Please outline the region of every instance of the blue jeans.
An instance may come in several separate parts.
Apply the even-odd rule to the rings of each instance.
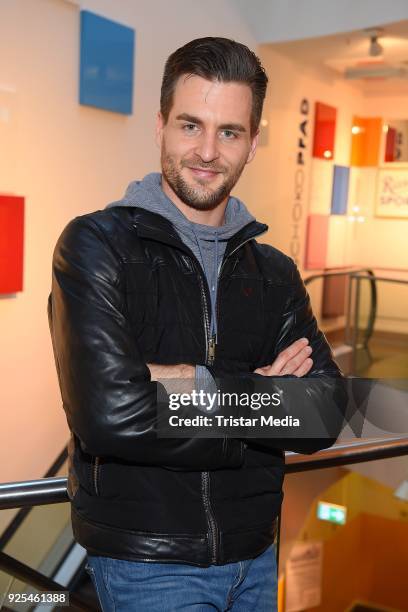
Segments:
[[[273,544],[260,555],[253,559],[218,566],[200,567],[184,564],[127,561],[108,557],[88,555],[86,568],[93,581],[103,612],[169,612],[190,611],[199,612],[218,611],[223,612],[231,610],[235,612],[277,612],[277,583],[276,548]]]

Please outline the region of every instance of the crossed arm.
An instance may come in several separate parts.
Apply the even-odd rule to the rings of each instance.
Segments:
[[[112,456],[147,465],[164,465],[178,469],[215,469],[240,466],[242,459],[242,442],[231,438],[226,445],[223,439],[161,439],[156,436],[157,386],[150,381],[170,376],[188,378],[194,371],[194,365],[159,366],[155,364],[146,364],[135,342],[123,305],[122,269],[118,257],[101,228],[92,218],[78,217],[69,223],[57,242],[53,260],[53,284],[49,304],[49,322],[63,405],[69,426],[79,439],[83,450],[93,455]],[[318,330],[300,277],[293,276],[293,296],[284,315],[282,333],[277,342],[277,357],[271,364],[256,370],[254,375],[269,376],[287,374],[322,377],[330,387],[331,376],[340,376],[324,337]],[[311,411],[324,404],[323,394],[306,398]],[[313,364],[307,342],[299,338],[307,337],[313,352]]]
[[[264,376],[280,376],[289,374],[299,377],[306,375],[311,369],[313,365],[313,361],[310,356],[312,353],[312,349],[307,338],[301,338],[293,343],[285,349],[281,351],[274,361],[269,365],[256,369],[254,372]],[[181,378],[179,379],[193,379],[195,375],[195,366],[187,364],[166,365],[152,364],[147,364],[150,371],[152,380]]]

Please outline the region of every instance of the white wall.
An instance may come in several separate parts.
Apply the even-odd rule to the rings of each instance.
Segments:
[[[289,254],[294,255],[291,251],[293,239],[294,203],[296,198],[295,175],[299,167],[297,163],[298,141],[301,134],[298,126],[304,117],[299,110],[302,98],[308,99],[310,107],[304,153],[305,163],[303,167],[305,174],[302,214],[299,222],[302,228],[300,240],[301,246],[299,265],[303,268],[305,244],[305,224],[310,205],[309,198],[312,173],[312,161],[311,154],[313,139],[314,115],[314,105],[317,100],[338,108],[336,131],[335,163],[348,165],[349,161],[351,140],[350,135],[353,114],[362,112],[364,102],[362,94],[353,86],[339,78],[335,78],[329,71],[307,68],[280,54],[272,46],[262,45],[260,52],[261,57],[269,76],[270,82],[264,109],[264,116],[268,121],[269,132],[267,145],[258,149],[257,156],[257,165],[250,166],[240,184],[250,202],[255,202],[261,219],[269,224],[270,229],[266,237],[268,241]],[[331,194],[331,185],[325,194],[328,198]],[[317,185],[321,179],[315,176]],[[326,167],[332,165],[329,160]]]
[[[0,482],[39,477],[43,475],[67,441],[68,432],[58,390],[46,315],[46,303],[50,288],[52,251],[57,238],[68,221],[76,215],[102,208],[109,202],[121,196],[129,181],[159,168],[158,152],[153,140],[155,114],[158,108],[160,82],[164,63],[169,53],[192,38],[208,35],[223,35],[233,37],[254,47],[256,43],[232,2],[221,0],[193,4],[186,0],[136,2],[132,0],[84,0],[80,6],[136,28],[136,45],[134,115],[128,117],[78,105],[79,21],[78,7],[62,0],[2,0],[0,7],[0,104],[3,120],[9,112],[8,121],[0,121],[0,193],[12,192],[26,197],[25,232],[24,291],[15,297],[0,299],[0,398],[1,416],[0,439]]]

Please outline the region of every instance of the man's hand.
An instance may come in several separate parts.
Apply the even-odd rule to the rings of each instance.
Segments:
[[[290,374],[300,377],[308,373],[312,367],[313,363],[312,359],[309,357],[312,351],[307,338],[303,338],[296,341],[280,353],[272,364],[261,368],[257,368],[254,372],[265,376],[276,376]],[[152,364],[147,364],[150,371],[152,381],[156,381],[160,379],[195,379],[195,366],[187,364],[166,365]]]
[[[152,381],[157,381],[160,379],[195,379],[195,366],[187,364],[166,365],[154,364],[148,364],[147,365],[150,371]]]
[[[257,368],[254,372],[265,376],[278,376],[287,374],[291,374],[300,377],[306,375],[310,370],[312,368],[313,362],[310,357],[312,350],[308,344],[309,342],[307,338],[301,338],[282,351],[271,365],[265,366],[261,368]]]

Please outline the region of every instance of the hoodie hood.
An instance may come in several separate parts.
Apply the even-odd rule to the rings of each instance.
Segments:
[[[211,336],[217,336],[216,306],[216,300],[218,281],[218,275],[228,240],[245,226],[255,220],[246,207],[238,198],[230,196],[225,211],[225,222],[220,228],[191,222],[164,193],[161,186],[162,173],[150,173],[140,181],[134,181],[129,184],[123,199],[111,203],[106,208],[119,206],[142,208],[162,216],[172,223],[180,238],[184,243],[194,254],[202,267],[208,283],[211,301]]]
[[[141,181],[132,181],[127,188],[123,199],[110,203],[106,208],[121,206],[142,208],[161,215],[170,221],[179,233],[186,233],[191,234],[192,227],[203,239],[211,237],[216,233],[219,239],[229,239],[246,225],[256,219],[249,212],[243,202],[236,197],[230,196],[227,205],[225,213],[225,222],[220,228],[191,222],[164,193],[161,187],[161,173],[149,173]]]

